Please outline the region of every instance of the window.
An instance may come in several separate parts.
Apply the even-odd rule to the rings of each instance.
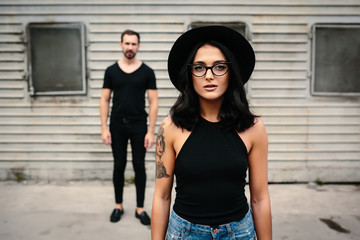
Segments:
[[[360,96],[360,25],[322,24],[317,24],[313,26],[312,53],[312,77],[311,84],[312,94],[316,95],[343,96]]]
[[[249,40],[247,36],[246,35],[246,24],[241,22],[194,22],[190,24],[190,28],[194,28],[203,26],[216,25],[220,25],[225,26],[231,28],[236,31],[237,31],[244,36]]]
[[[31,95],[66,95],[83,94],[86,92],[85,56],[84,31],[84,26],[80,23],[30,23],[27,28],[28,38],[28,54],[29,83]]]

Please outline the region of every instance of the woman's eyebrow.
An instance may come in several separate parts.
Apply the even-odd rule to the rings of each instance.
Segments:
[[[199,61],[197,61],[192,64],[200,64],[205,65],[205,62]]]
[[[216,60],[218,61],[214,61],[213,64],[215,64],[227,62],[226,60]],[[200,64],[205,65],[205,62],[201,61],[197,61],[192,64]]]
[[[219,63],[224,63],[228,61],[224,60],[217,60],[219,61],[215,61],[214,64]]]

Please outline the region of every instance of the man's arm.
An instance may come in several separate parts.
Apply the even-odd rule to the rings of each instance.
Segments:
[[[158,110],[158,94],[156,89],[148,89],[147,92],[149,104],[149,114],[148,112],[149,118],[149,124],[148,131],[145,137],[144,142],[144,146],[147,150],[151,148],[154,145],[155,141],[155,128]]]
[[[101,93],[100,104],[100,118],[101,122],[102,138],[104,144],[110,146],[112,141],[111,140],[111,135],[109,130],[108,129],[107,124],[109,113],[109,109],[111,93],[111,89],[109,89],[103,88]]]

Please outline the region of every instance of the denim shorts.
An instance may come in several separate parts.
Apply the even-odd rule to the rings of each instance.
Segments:
[[[166,240],[177,240],[181,239],[192,240],[208,240],[212,239],[217,240],[217,239],[228,240],[255,240],[255,233],[253,220],[250,208],[245,217],[240,221],[231,222],[226,224],[220,225],[216,228],[211,227],[206,225],[194,224],[178,216],[172,209],[171,213],[167,231],[166,236]]]

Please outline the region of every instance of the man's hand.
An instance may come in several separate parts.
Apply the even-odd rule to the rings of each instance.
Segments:
[[[144,146],[146,149],[147,150],[148,150],[154,145],[155,141],[155,137],[153,133],[149,133],[149,131],[145,136],[144,142]]]
[[[108,129],[104,129],[103,131],[102,129],[102,139],[105,145],[110,146],[111,146],[112,141],[111,138],[111,134],[109,130]]]

